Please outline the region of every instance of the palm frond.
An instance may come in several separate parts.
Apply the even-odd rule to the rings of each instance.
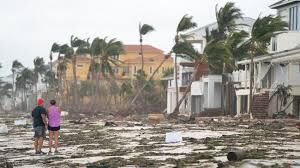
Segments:
[[[177,31],[176,29],[177,35],[180,32],[182,32],[190,29],[193,28],[197,27],[197,23],[196,23],[192,21],[193,17],[192,16],[188,16],[187,14],[183,16],[179,23],[177,27]]]
[[[144,24],[140,27],[139,31],[141,35],[145,35],[153,31],[154,31],[154,29],[151,25],[145,24]]]

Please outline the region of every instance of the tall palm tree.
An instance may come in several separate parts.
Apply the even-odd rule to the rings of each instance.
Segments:
[[[154,31],[154,29],[151,25],[145,24],[141,25],[141,23],[139,24],[139,28],[140,44],[140,52],[142,59],[142,71],[144,71],[144,62],[143,47],[143,36],[153,31]]]
[[[34,64],[34,71],[33,69],[34,75],[34,80],[35,88],[36,96],[38,96],[38,90],[37,86],[39,78],[39,76],[43,75],[46,71],[46,67],[44,63],[44,61],[42,57],[36,57],[33,62]]]
[[[227,2],[224,6],[219,9],[217,8],[218,6],[216,5],[215,11],[216,15],[217,24],[218,26],[217,30],[213,31],[212,34],[214,39],[226,39],[227,36],[229,32],[233,32],[236,31],[236,27],[239,26],[236,24],[236,20],[244,18],[242,16],[241,10],[239,8],[235,7],[235,3],[231,2]]]
[[[66,45],[61,46],[61,53],[65,55],[63,56],[67,59],[71,60],[72,65],[73,79],[73,88],[74,86],[73,93],[73,104],[75,108],[75,110],[79,102],[78,92],[79,92],[77,84],[77,73],[76,69],[77,63],[77,56],[85,54],[84,52],[88,52],[88,48],[89,46],[88,42],[73,36],[72,34],[70,42],[70,46]]]
[[[102,39],[97,37],[93,41],[90,48],[90,52],[92,56],[93,63],[90,68],[92,72],[92,76],[94,76],[93,74],[97,73],[96,82],[96,99],[94,100],[98,100],[99,82],[99,78],[100,74],[107,79],[108,79],[108,77],[114,78],[114,72],[113,67],[117,67],[120,62],[119,60],[114,57],[114,56],[122,54],[124,52],[123,45],[121,41],[118,41],[114,38],[110,40],[107,40],[107,38]],[[108,81],[113,82],[114,81],[110,80]],[[111,86],[115,84],[111,83]]]
[[[60,48],[60,45],[56,43],[53,43],[51,48],[49,57],[50,61],[50,71],[52,71],[53,66],[52,65],[53,57],[53,53],[58,53]]]
[[[21,90],[23,92],[22,95],[22,105],[23,109],[26,109],[27,106],[25,104],[28,91],[31,89],[34,84],[35,79],[34,78],[34,72],[27,68],[24,68],[20,73],[20,74],[16,79],[16,88]]]
[[[280,16],[276,16],[270,15],[268,16],[262,17],[258,17],[254,23],[251,33],[250,37],[245,44],[249,46],[250,50],[250,56],[251,60],[250,65],[250,83],[249,108],[250,106],[249,112],[250,116],[252,114],[253,98],[253,94],[254,72],[254,64],[253,60],[255,56],[267,53],[267,49],[269,44],[272,37],[277,35],[278,34],[282,33],[287,30],[288,26],[288,24],[282,20]]]
[[[16,74],[20,73],[21,69],[23,69],[23,67],[22,62],[21,64],[18,60],[14,60],[12,64],[11,70],[12,72],[13,78],[12,76],[13,80],[12,97],[11,95],[12,99],[12,103],[14,109],[15,107],[15,87],[16,89],[15,84],[15,82]]]
[[[10,98],[12,97],[12,93],[11,90],[13,89],[13,85],[9,83],[3,82],[3,84],[0,80],[0,101],[1,99],[0,104],[0,109],[3,108],[1,103],[3,98],[8,97],[6,98]]]
[[[180,40],[184,40],[185,36],[181,34],[183,32],[196,27],[197,25],[196,23],[192,21],[193,16],[184,15],[177,26],[175,40],[175,46],[179,44],[180,42]],[[178,94],[179,92],[178,87],[178,81],[177,76],[178,78],[177,60],[177,55],[181,53],[178,53],[174,52],[175,54],[175,78],[176,96],[176,107],[178,104]]]
[[[245,41],[245,39],[249,34],[244,31],[239,31],[235,28],[239,25],[235,23],[239,19],[243,19],[243,15],[240,9],[236,7],[234,3],[229,2],[219,9],[218,9],[216,4],[216,11],[215,9],[217,24],[217,29],[210,31],[206,30],[206,36],[207,44],[205,47],[204,53],[206,54],[206,58],[210,66],[210,71],[217,74],[225,73],[229,69],[233,69],[234,65],[235,57],[240,57],[236,55],[244,54],[246,53],[241,53],[242,47],[239,46],[241,42]]]

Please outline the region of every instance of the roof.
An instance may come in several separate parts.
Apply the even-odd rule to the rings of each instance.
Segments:
[[[140,53],[140,45],[123,45],[123,47],[125,51],[125,53]],[[163,51],[157,48],[150,45],[143,45],[143,52],[146,53],[163,53]]]
[[[300,0],[281,0],[269,6],[271,9],[277,9],[281,7],[285,6],[299,2],[300,2]]]
[[[264,61],[268,61],[275,62],[276,59],[276,62],[282,62],[295,61],[300,60],[300,46],[298,46],[292,49],[288,50],[286,50],[282,51],[273,53],[260,56],[255,57],[253,61],[256,62]],[[239,61],[238,64],[248,64],[250,63],[250,59],[246,59],[246,60]],[[295,55],[296,54],[298,55]]]

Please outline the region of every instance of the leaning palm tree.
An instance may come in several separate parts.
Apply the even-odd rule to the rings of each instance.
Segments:
[[[176,106],[173,111],[173,115],[177,116],[179,112],[179,108],[181,104],[184,100],[189,92],[193,81],[195,80],[199,67],[205,60],[203,59],[203,55],[198,52],[198,51],[194,49],[193,45],[189,42],[187,41],[183,41],[185,42],[180,42],[175,45],[172,50],[176,53],[178,53],[178,56],[183,57],[188,60],[192,61],[195,65],[194,67],[195,69],[192,75],[192,77],[188,84],[184,93],[182,97],[176,105]]]
[[[22,62],[21,64],[18,60],[14,60],[12,64],[11,71],[12,71],[13,79],[13,84],[12,93],[11,98],[12,96],[12,104],[14,109],[15,107],[15,87],[16,89],[15,84],[15,80],[16,74],[20,73],[21,69],[23,69],[23,67]]]
[[[252,114],[253,98],[253,94],[254,72],[254,64],[253,60],[255,56],[267,53],[267,49],[269,44],[272,37],[282,33],[287,30],[288,24],[282,20],[280,16],[276,16],[270,15],[268,16],[262,17],[258,17],[253,26],[252,29],[250,37],[245,44],[249,46],[250,50],[250,55],[251,59],[250,66],[250,91],[249,100],[250,98],[249,105],[249,112],[250,116]]]
[[[193,16],[184,15],[177,26],[175,40],[175,46],[179,44],[180,42],[180,40],[184,40],[185,36],[181,34],[183,32],[196,27],[197,25],[196,23],[192,21]],[[178,77],[177,60],[177,55],[181,53],[176,53],[176,51],[172,51],[175,53],[175,78],[176,96],[176,107],[178,104],[178,92],[179,94],[178,86],[178,82],[177,75]]]
[[[141,23],[139,24],[139,28],[140,44],[140,52],[142,60],[142,71],[144,71],[144,62],[143,47],[143,36],[153,31],[154,31],[154,29],[151,25],[145,24],[141,25]]]

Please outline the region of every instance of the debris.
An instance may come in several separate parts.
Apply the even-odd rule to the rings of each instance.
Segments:
[[[183,139],[182,140],[182,135],[178,132],[173,131],[173,132],[166,133],[166,137],[165,142],[168,143],[181,143]]]
[[[295,127],[296,125],[296,129],[297,127],[300,132],[300,122],[299,122],[297,123],[296,123]]]
[[[230,161],[240,161],[244,159],[246,155],[244,151],[240,150],[234,150],[232,151],[227,154],[227,159]]]
[[[0,127],[0,134],[7,134],[8,133],[8,129],[7,125],[3,124],[1,124]]]
[[[105,125],[103,126],[110,127],[114,127],[118,126],[116,123],[112,122],[105,122]]]
[[[299,128],[296,127],[298,126],[294,127],[285,127],[280,130],[282,130],[286,132],[299,132]]]
[[[65,111],[61,111],[61,116],[64,117],[69,115],[69,112]]]
[[[148,114],[148,119],[151,124],[159,124],[160,122],[165,120],[165,118],[163,114],[156,114],[152,113],[154,114]]]
[[[27,124],[27,120],[25,119],[17,119],[19,120],[14,120],[14,125],[18,126],[22,126]]]

